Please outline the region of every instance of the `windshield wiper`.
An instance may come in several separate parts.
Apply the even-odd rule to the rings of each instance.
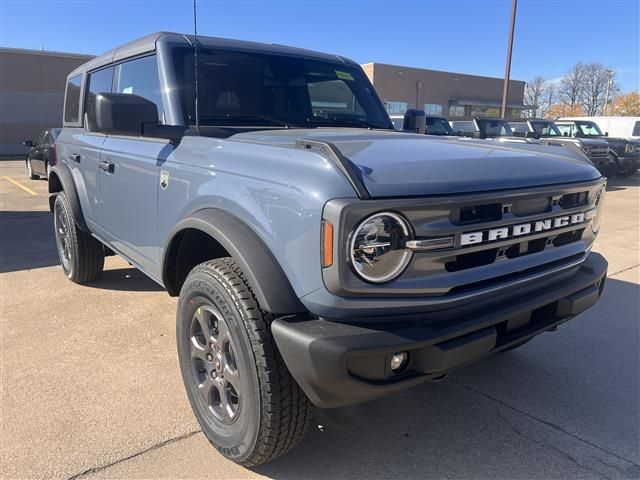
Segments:
[[[275,125],[287,128],[303,128],[298,125],[286,122],[285,121],[268,116],[256,114],[232,113],[226,113],[228,114],[206,115],[200,115],[199,118],[202,121],[236,120],[259,120],[268,122],[272,125]]]

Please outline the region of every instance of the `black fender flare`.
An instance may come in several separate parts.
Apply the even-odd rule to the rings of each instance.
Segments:
[[[162,282],[171,295],[178,295],[178,291],[172,291],[169,275],[172,256],[176,247],[174,241],[180,233],[186,229],[194,229],[199,230],[216,240],[234,259],[238,263],[246,277],[261,307],[267,311],[278,314],[288,314],[303,313],[307,311],[298,298],[282,268],[269,249],[253,230],[242,221],[226,211],[215,208],[206,208],[193,213],[176,224],[172,230],[165,246],[162,265]]]
[[[51,195],[50,200],[50,206],[53,211],[53,204],[52,200],[58,192],[64,191],[69,201],[76,224],[82,231],[89,232],[82,211],[81,206],[71,171],[67,165],[63,163],[59,163],[51,167],[51,174],[48,183],[48,190]]]

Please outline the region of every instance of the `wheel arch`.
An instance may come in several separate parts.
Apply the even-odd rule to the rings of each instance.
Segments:
[[[306,311],[292,287],[281,266],[266,245],[252,229],[232,214],[218,208],[207,208],[195,212],[178,223],[171,232],[164,249],[162,265],[162,281],[170,295],[177,296],[184,281],[192,268],[203,261],[228,256],[232,257],[239,264],[262,308],[272,313],[283,314],[302,313]]]
[[[57,193],[64,191],[69,201],[76,225],[83,231],[87,232],[89,231],[84,218],[76,188],[69,167],[63,163],[51,166],[50,175],[48,181],[48,192],[51,194],[49,198],[49,205],[52,212],[53,210],[53,205],[55,201],[55,197]]]

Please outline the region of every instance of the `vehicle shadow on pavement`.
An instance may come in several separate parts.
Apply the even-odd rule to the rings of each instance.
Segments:
[[[636,187],[640,185],[640,175],[636,174],[631,177],[615,177],[607,181],[607,191],[617,191],[626,189],[626,187]]]
[[[156,283],[135,267],[105,270],[97,281],[84,284],[83,286],[99,289],[120,291],[139,292],[163,291],[165,289]]]
[[[52,214],[47,211],[0,211],[0,273],[19,271],[58,265],[59,261],[55,245]]]
[[[637,405],[640,371],[638,324],[640,288],[637,284],[609,278],[601,302],[554,333],[546,333],[517,350],[497,355],[454,373],[450,379],[440,384],[423,384],[406,391],[364,404],[332,410],[316,410],[307,436],[298,448],[266,465],[252,469],[257,473],[276,479],[353,478],[537,478],[635,478],[640,471],[634,448],[640,437]],[[615,350],[603,347],[616,344]]]

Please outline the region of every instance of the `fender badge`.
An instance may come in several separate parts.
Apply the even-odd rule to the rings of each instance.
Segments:
[[[167,171],[162,170],[160,173],[160,185],[163,190],[164,190],[168,187],[169,179],[169,172]]]

